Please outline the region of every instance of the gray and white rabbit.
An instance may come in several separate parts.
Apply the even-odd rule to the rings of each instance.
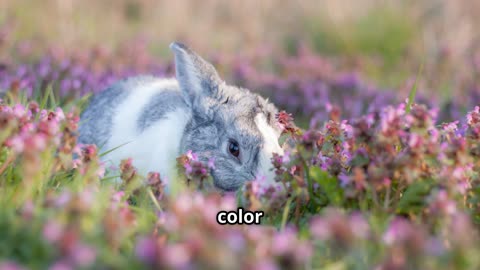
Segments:
[[[134,166],[143,174],[154,171],[174,182],[176,175],[176,158],[189,150],[197,154],[199,160],[206,161],[214,157],[215,165],[211,172],[216,188],[227,191],[234,191],[248,181],[260,176],[272,182],[274,175],[271,162],[272,153],[284,154],[278,142],[281,131],[274,120],[278,109],[260,96],[246,89],[227,85],[218,75],[214,67],[183,44],[175,42],[169,46],[175,55],[176,80],[143,76],[129,78],[116,83],[92,97],[88,106],[81,116],[79,142],[83,144],[95,144],[105,151],[116,148],[102,158],[105,162],[112,162],[117,166],[122,159],[132,158]]]

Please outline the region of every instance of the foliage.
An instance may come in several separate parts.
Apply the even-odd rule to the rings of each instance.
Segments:
[[[80,111],[86,95],[120,77],[147,71],[161,75],[172,73],[171,64],[159,64],[149,57],[138,63],[119,63],[107,54],[100,57],[98,50],[81,59],[60,59],[50,56],[29,64],[11,64],[2,69],[0,83],[7,92],[0,103],[0,258],[0,269],[44,268],[57,269],[84,268],[164,268],[201,269],[205,268],[262,269],[322,268],[347,269],[474,269],[480,268],[478,234],[480,215],[479,201],[480,107],[471,105],[467,114],[447,124],[441,121],[445,111],[434,99],[421,106],[422,96],[407,104],[400,101],[406,98],[367,87],[356,75],[333,72],[326,60],[307,51],[297,56],[279,57],[275,74],[253,72],[257,60],[237,60],[232,63],[218,57],[219,69],[229,66],[234,70],[231,76],[237,82],[271,94],[276,103],[307,122],[303,129],[296,126],[291,115],[283,111],[276,116],[284,132],[282,139],[286,149],[285,156],[275,155],[272,160],[276,175],[276,184],[268,185],[260,179],[253,179],[235,194],[219,194],[210,184],[209,171],[215,167],[214,158],[206,164],[197,161],[195,153],[188,152],[178,159],[182,180],[177,178],[175,191],[166,192],[163,176],[153,172],[145,176],[138,173],[129,160],[123,160],[117,171],[104,167],[100,159],[101,154],[94,145],[78,145],[76,139]],[[239,208],[266,212],[261,225],[219,225],[216,221],[217,211]],[[472,104],[447,110],[459,112]]]

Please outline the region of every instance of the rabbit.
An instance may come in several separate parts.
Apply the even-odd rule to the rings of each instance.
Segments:
[[[103,161],[118,165],[121,160],[131,158],[134,165],[140,173],[159,172],[162,178],[168,178],[167,189],[176,178],[176,158],[190,150],[197,154],[199,160],[205,162],[213,158],[215,167],[210,170],[215,187],[224,191],[236,191],[247,181],[261,178],[268,183],[274,183],[274,172],[271,160],[273,153],[284,154],[279,144],[280,128],[276,123],[275,117],[278,110],[273,104],[259,95],[243,88],[227,85],[219,76],[214,67],[182,43],[174,42],[169,46],[175,57],[175,78],[159,78],[151,76],[137,76],[118,81],[106,89],[92,96],[87,107],[81,115],[79,131],[79,144],[95,144],[103,151],[115,149],[102,157]]]

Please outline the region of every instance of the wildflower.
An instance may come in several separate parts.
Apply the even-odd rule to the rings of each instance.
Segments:
[[[451,200],[446,190],[440,190],[431,198],[429,203],[429,207],[428,209],[430,213],[434,214],[439,213],[445,215],[452,215],[456,213],[457,211],[457,207],[455,201]]]
[[[268,259],[263,259],[254,263],[253,269],[258,270],[276,270],[280,268],[272,261],[273,260],[266,258]]]
[[[190,161],[198,161],[198,157],[197,154],[192,152],[192,150],[188,150],[186,155]]]
[[[112,196],[112,201],[117,203],[121,201],[125,194],[125,192],[123,191],[117,191],[119,192],[115,192]]]
[[[133,165],[133,161],[130,157],[129,159],[123,160],[122,160],[120,165],[121,175],[121,179],[126,183],[130,183],[137,175],[137,171],[135,167]]]
[[[152,264],[154,263],[158,255],[157,244],[154,238],[141,237],[137,242],[135,249],[135,253],[138,258],[142,261],[148,264]]]
[[[294,124],[292,115],[285,112],[286,111],[282,111],[278,113],[277,113],[275,117],[276,117],[277,123],[282,133],[296,134],[299,130],[297,126]]]
[[[71,255],[73,262],[77,265],[81,267],[87,267],[93,264],[96,258],[96,251],[91,247],[87,245],[80,243],[76,244],[71,252]]]
[[[0,262],[0,270],[22,270],[27,269],[23,267],[14,262],[10,261],[2,261],[4,262]]]
[[[208,164],[208,168],[213,169],[215,169],[215,163],[214,165],[215,161],[215,159],[216,158],[212,157],[210,159],[209,157]]]
[[[160,177],[160,174],[156,172],[149,172],[147,176],[147,183],[152,189],[153,193],[158,200],[162,199],[164,194],[165,194],[165,189],[166,185],[165,184]]]
[[[43,229],[43,237],[48,241],[52,243],[54,243],[60,240],[63,235],[64,231],[64,230],[63,226],[59,223],[55,221],[51,221],[46,224],[45,225]]]
[[[20,104],[15,104],[17,105],[14,105],[13,109],[13,113],[15,117],[20,118],[24,116],[26,112],[26,110],[24,106]]]
[[[474,110],[468,113],[466,117],[467,119],[467,124],[470,125],[474,125],[478,123],[480,123],[480,108],[479,106],[475,106]]]
[[[275,255],[281,255],[285,254],[290,251],[290,250],[293,246],[291,244],[296,242],[296,236],[295,232],[291,229],[287,229],[285,230],[277,233],[273,236],[272,243],[272,250]]]
[[[172,244],[164,247],[161,251],[162,257],[168,267],[171,267],[177,269],[182,268],[187,266],[191,258],[191,255],[189,251],[185,245],[179,244]]]

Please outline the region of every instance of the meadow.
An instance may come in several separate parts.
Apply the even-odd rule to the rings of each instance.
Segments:
[[[190,17],[193,4],[183,0],[177,5],[147,1],[127,1],[104,14],[105,22],[89,28],[102,4],[90,2],[92,13],[86,12],[82,3],[46,1],[45,5],[29,7],[26,1],[0,3],[0,149],[0,269],[397,269],[480,269],[480,98],[478,80],[480,52],[475,34],[467,29],[478,24],[474,2],[456,6],[448,2],[435,10],[438,16],[431,15],[430,1],[413,5],[408,1],[393,2],[385,7],[372,0],[361,0],[364,8],[354,11],[334,1],[326,1],[322,12],[309,0],[300,8],[290,2],[281,10],[273,9],[275,2],[265,1],[262,8],[206,1],[193,28],[183,29],[185,22],[177,18],[163,34],[145,26],[173,19],[173,15],[160,19],[149,13],[164,8]],[[258,179],[247,183],[241,190],[224,194],[200,188],[210,179],[209,171],[214,164],[200,163],[193,152],[186,153],[177,160],[181,175],[170,192],[166,193],[164,179],[156,171],[141,176],[128,158],[115,168],[101,162],[102,153],[96,146],[77,144],[79,116],[91,95],[119,79],[138,74],[150,74],[169,77],[174,75],[173,61],[167,50],[169,40],[183,37],[213,63],[228,82],[249,88],[269,98],[282,110],[276,117],[283,130],[281,142],[285,144],[286,154],[272,158],[278,186],[266,186]],[[238,209],[265,212],[260,225],[219,225],[216,218],[218,212]],[[460,18],[462,27],[450,29],[437,20],[453,22]],[[57,25],[42,20],[59,12]],[[437,39],[435,28],[441,29],[443,39]],[[210,39],[197,34],[206,28]],[[210,30],[219,22],[225,22],[217,31]],[[290,12],[298,21],[285,19]],[[412,20],[401,19],[405,11]],[[109,44],[101,43],[103,34]],[[469,11],[470,17],[458,10]]]

